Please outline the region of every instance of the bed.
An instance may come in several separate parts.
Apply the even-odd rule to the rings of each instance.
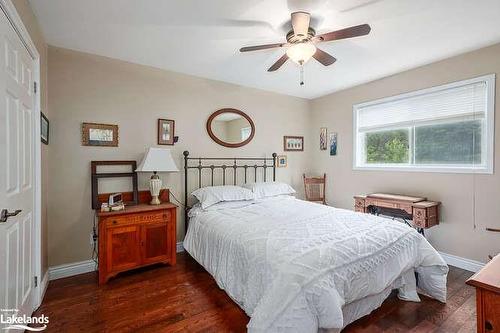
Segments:
[[[184,245],[185,250],[212,275],[217,283],[251,318],[247,327],[249,332],[316,332],[321,329],[335,332],[380,306],[393,289],[397,289],[399,298],[409,301],[418,301],[417,284],[420,291],[442,302],[446,302],[446,276],[449,268],[434,248],[415,230],[400,222],[375,216],[303,201],[289,195],[283,195],[247,201],[220,203],[205,209],[196,203],[188,212],[189,220]],[[192,158],[196,164],[193,168],[202,174],[204,160]],[[186,188],[191,159],[185,153]],[[272,177],[268,180],[275,180],[276,171],[274,165],[262,168],[264,174],[272,168]],[[231,159],[234,172],[232,179],[236,185],[237,159]],[[211,161],[212,181],[208,185],[213,185],[215,167]],[[244,160],[244,173],[247,178],[248,161]],[[223,170],[225,181],[227,165]],[[200,175],[199,187],[203,187]]]

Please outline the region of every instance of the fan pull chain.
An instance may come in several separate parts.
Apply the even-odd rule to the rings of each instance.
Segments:
[[[302,60],[300,63],[300,85],[303,86],[304,84],[304,64]]]

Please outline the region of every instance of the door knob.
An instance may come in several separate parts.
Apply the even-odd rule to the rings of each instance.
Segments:
[[[2,209],[0,215],[0,223],[7,222],[7,220],[10,216],[11,217],[18,215],[22,210],[15,210],[14,212],[10,213],[9,213],[7,209]]]

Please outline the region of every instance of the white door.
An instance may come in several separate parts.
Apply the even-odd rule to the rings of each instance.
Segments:
[[[34,114],[35,98],[33,78],[34,74],[34,62],[3,12],[0,11],[0,196],[0,263],[0,311],[3,316],[9,315],[4,309],[18,309],[17,316],[31,315],[34,309],[35,301],[34,268],[34,208],[35,198],[34,181],[35,177],[34,168]],[[11,213],[16,216],[5,216]]]

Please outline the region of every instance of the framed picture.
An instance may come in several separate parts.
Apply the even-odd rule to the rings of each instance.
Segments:
[[[287,156],[285,155],[279,155],[277,156],[276,165],[278,167],[287,167]]]
[[[337,133],[331,133],[329,139],[330,151],[330,155],[333,156],[337,155]]]
[[[320,127],[320,150],[327,150],[327,129],[326,127],[322,127],[321,129]]]
[[[304,137],[302,136],[284,136],[284,151],[303,151],[304,149]]]
[[[82,146],[93,146],[114,147],[118,147],[118,125],[103,124],[93,123],[82,123]]]
[[[174,120],[164,119],[158,119],[158,145],[174,145],[175,126],[175,122]]]
[[[41,128],[41,142],[48,146],[49,142],[49,121],[47,117],[41,112],[41,122],[40,120]]]

